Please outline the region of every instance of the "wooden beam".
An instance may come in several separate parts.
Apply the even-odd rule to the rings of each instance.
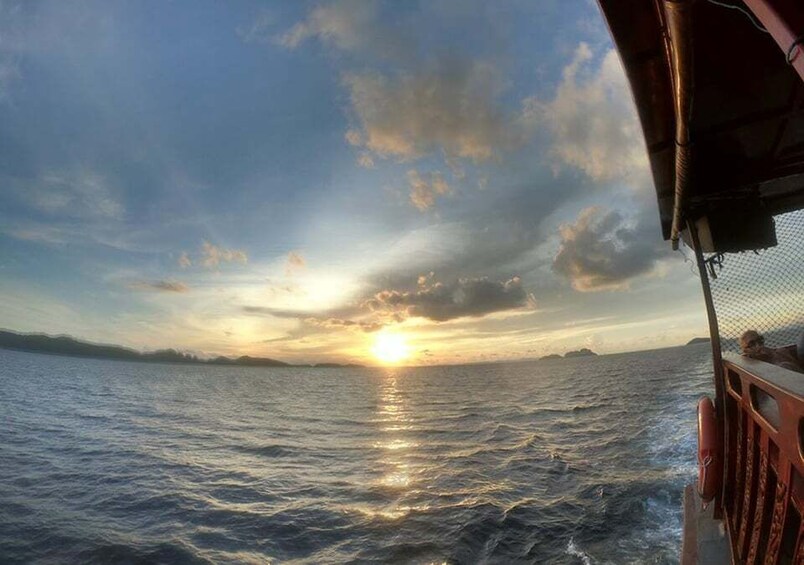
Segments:
[[[804,33],[804,8],[799,0],[743,0],[747,6],[768,31],[796,71],[801,79],[804,80],[804,44],[795,45],[796,41],[800,39]]]

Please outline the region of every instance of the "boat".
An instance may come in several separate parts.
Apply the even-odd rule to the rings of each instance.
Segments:
[[[701,285],[711,338],[713,382],[712,398],[699,403],[699,482],[685,488],[682,564],[804,564],[804,375],[740,355],[736,339],[745,330],[754,329],[765,335],[772,347],[792,347],[804,329],[804,54],[804,4],[799,0],[598,0],[628,78],[643,131],[652,174],[663,235],[673,249],[690,250]]]

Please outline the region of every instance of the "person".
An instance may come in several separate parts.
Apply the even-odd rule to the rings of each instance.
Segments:
[[[804,366],[804,331],[800,336],[797,345],[797,356],[800,365]]]
[[[797,348],[798,357],[786,348],[774,348],[766,347],[764,337],[755,330],[747,330],[739,337],[739,344],[743,355],[755,359],[774,364],[781,367],[798,372],[804,372],[804,368],[800,360],[804,359],[804,335],[799,341]]]

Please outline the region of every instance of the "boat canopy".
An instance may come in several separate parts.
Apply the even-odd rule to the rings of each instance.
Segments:
[[[776,245],[772,216],[804,207],[804,35],[804,10],[797,0],[676,0],[598,0],[628,76],[643,130],[657,195],[663,235],[676,246],[680,236],[690,243],[684,232],[688,222],[695,222],[703,252],[730,252],[764,248]]]

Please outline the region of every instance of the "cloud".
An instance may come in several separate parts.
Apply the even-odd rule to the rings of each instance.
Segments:
[[[200,260],[202,265],[208,268],[216,268],[220,263],[227,262],[235,262],[243,264],[247,263],[248,259],[247,255],[243,250],[228,249],[216,246],[204,241],[202,245],[202,256]]]
[[[265,306],[246,305],[242,307],[242,311],[248,314],[259,316],[268,316],[286,319],[297,319],[302,320],[312,318],[320,319],[335,318],[340,318],[342,319],[351,318],[359,313],[359,309],[355,307],[349,306],[318,311],[280,308]]]
[[[337,330],[362,331],[367,333],[377,331],[387,325],[386,321],[359,319],[353,319],[352,316],[361,317],[360,309],[355,307],[346,307],[327,311],[315,312],[248,305],[241,308],[244,312],[251,315],[264,316],[287,319],[297,319],[303,326],[294,332],[294,336],[310,335],[317,330],[324,330],[328,331]]]
[[[375,312],[400,314],[404,317],[418,317],[440,322],[463,317],[480,317],[496,312],[522,308],[535,303],[533,296],[525,292],[520,277],[514,277],[507,281],[492,281],[486,278],[463,278],[451,283],[431,282],[431,276],[418,279],[419,288],[414,291],[383,290],[367,301],[365,306]]]
[[[244,26],[239,26],[236,30],[237,35],[246,43],[269,43],[273,38],[271,31],[276,19],[273,13],[263,9],[250,25]]]
[[[12,89],[12,84],[21,78],[21,74],[19,70],[19,66],[16,59],[10,55],[5,55],[0,53],[0,103],[12,101],[11,91]]]
[[[389,27],[381,25],[378,18],[379,10],[378,3],[372,0],[338,0],[325,4],[320,4],[309,11],[306,18],[275,38],[278,44],[288,49],[295,49],[307,40],[316,39],[329,46],[348,52],[359,51],[366,55],[385,58],[402,59],[408,58],[414,46],[401,34],[399,26]]]
[[[121,219],[124,213],[124,208],[106,178],[102,175],[87,169],[48,173],[37,178],[29,187],[27,194],[28,202],[39,212],[52,216],[86,219]]]
[[[177,281],[155,280],[157,281],[139,281],[129,284],[128,287],[133,290],[144,291],[170,292],[175,293],[184,293],[189,291],[189,287],[185,284]]]
[[[349,0],[320,5],[311,10],[304,21],[298,23],[278,38],[279,44],[292,50],[308,39],[317,38],[344,50],[350,50],[362,46],[367,39],[365,31],[374,29],[377,7],[375,2],[358,0]]]
[[[535,123],[547,125],[552,134],[552,153],[559,162],[580,169],[593,179],[599,181],[625,181],[641,189],[648,180],[648,164],[642,132],[632,100],[630,89],[619,58],[615,50],[609,50],[604,56],[598,70],[589,69],[594,54],[586,43],[579,43],[572,60],[563,70],[563,76],[552,101],[543,102],[533,97],[525,101],[526,112]]]
[[[187,268],[191,266],[192,262],[187,253],[183,251],[177,261],[178,265],[182,268]]]
[[[363,137],[359,131],[354,129],[348,129],[344,136],[347,142],[351,145],[356,146],[361,146],[364,142]]]
[[[361,152],[357,160],[358,165],[362,167],[367,169],[371,169],[375,167],[375,163],[373,158],[370,153],[366,152]]]
[[[410,187],[410,201],[415,207],[421,211],[426,211],[434,205],[436,197],[442,195],[450,194],[450,187],[439,172],[433,172],[423,177],[415,170],[410,170],[407,174]]]
[[[13,103],[12,86],[23,77],[20,68],[21,55],[25,50],[25,44],[30,41],[29,25],[25,25],[26,18],[25,7],[22,3],[0,2],[0,103]]]
[[[555,272],[567,278],[575,289],[582,292],[627,289],[632,278],[651,272],[662,253],[657,247],[657,238],[650,235],[656,230],[642,223],[631,227],[617,211],[606,212],[598,207],[583,209],[574,224],[565,224],[560,227],[561,244],[552,264]]]
[[[374,332],[383,328],[386,324],[381,322],[361,321],[348,319],[332,318],[325,318],[309,317],[304,319],[305,323],[327,329],[338,329],[359,330],[368,333]]]
[[[437,272],[442,281],[485,276],[493,280],[507,280],[514,272],[524,276],[524,280],[531,281],[530,273],[537,268],[555,283],[555,277],[549,272],[555,249],[553,241],[548,244],[548,237],[555,233],[554,214],[570,200],[589,187],[584,178],[581,183],[572,175],[553,176],[550,172],[524,168],[514,171],[514,177],[506,182],[495,181],[484,191],[467,189],[461,192],[461,199],[437,207],[438,215],[428,214],[422,217],[430,221],[388,241],[377,254],[365,278],[368,285],[377,290],[388,289],[410,290],[406,286],[411,280],[411,273]],[[529,178],[520,180],[521,175]]]
[[[363,147],[378,156],[410,160],[439,150],[449,159],[461,158],[470,159],[476,162],[485,161],[512,147],[519,145],[524,139],[523,123],[521,114],[503,111],[497,100],[504,89],[505,82],[497,69],[490,63],[443,60],[427,69],[414,73],[403,73],[390,78],[376,72],[346,74],[342,81],[349,91],[352,108],[358,127],[347,132],[347,140],[353,145]]]
[[[306,261],[300,253],[295,251],[290,251],[288,255],[285,268],[285,274],[289,276],[300,270],[303,270],[306,266]]]

